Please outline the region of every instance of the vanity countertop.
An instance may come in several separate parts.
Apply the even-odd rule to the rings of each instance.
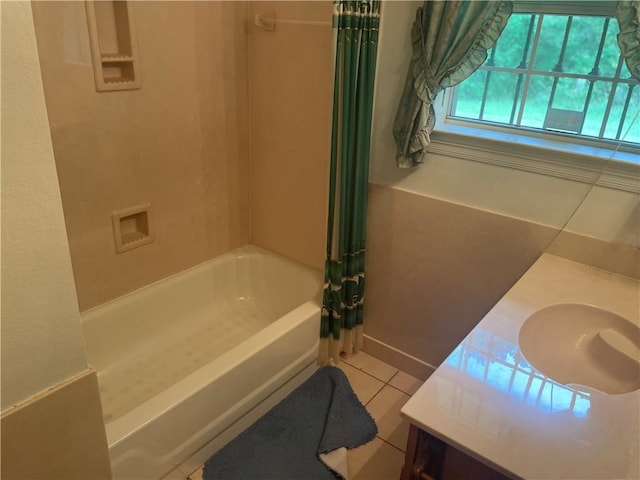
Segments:
[[[640,286],[639,281],[545,253],[505,295],[403,407],[400,413],[411,423],[509,477],[530,479],[640,479],[640,391],[623,394],[609,395],[581,387],[575,389],[555,383],[530,366],[519,352],[518,337],[521,326],[532,313],[547,306],[563,303],[582,303],[594,305],[618,314],[640,325]]]

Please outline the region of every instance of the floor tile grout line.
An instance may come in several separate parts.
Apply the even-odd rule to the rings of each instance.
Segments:
[[[410,375],[403,371],[398,369],[398,370],[394,376],[387,383],[390,387],[407,395],[412,398],[414,394],[415,396],[415,392],[411,393],[391,384],[391,381],[401,372],[402,372],[408,375]]]
[[[366,374],[375,379],[380,381],[394,389],[411,397],[413,394],[409,392],[395,386],[391,384],[394,378],[400,374],[401,372],[410,375],[405,372],[393,366],[389,365],[391,368],[395,369],[395,373],[386,381],[385,381],[380,378],[353,364],[349,362],[342,358],[341,357],[341,361],[342,361],[352,367],[361,372]]]
[[[393,375],[392,376],[387,383],[387,384],[391,384],[389,383],[401,372],[399,371],[401,370],[397,369],[395,374]]]
[[[365,370],[350,364],[347,365],[349,365],[353,368],[361,372],[366,374],[371,377],[385,384],[385,385],[392,379],[390,379],[387,381],[383,380],[383,379],[376,376],[370,373]],[[396,375],[394,373],[391,378],[392,378]]]
[[[379,360],[382,363],[384,363],[395,371],[388,380],[384,380],[368,372],[362,368],[357,366],[354,364],[349,362],[347,357],[340,357],[341,361],[362,372],[382,382],[387,383],[401,371],[399,369]],[[376,357],[371,357],[374,358]]]
[[[412,396],[412,394],[392,385],[391,386],[391,381],[399,374],[401,370],[397,369],[395,373],[385,382],[385,381],[358,367],[348,362],[341,358],[341,361],[350,366],[358,371],[363,373],[368,376],[383,383],[382,387],[377,390],[374,394],[367,402],[362,404],[366,407],[373,401],[373,399],[377,397],[380,392],[387,386],[405,395]]]
[[[365,405],[365,407],[369,405],[382,391],[387,386],[400,393],[411,397],[413,395],[400,389],[390,384],[394,377],[399,374],[400,370],[398,369],[394,375],[379,389]],[[405,450],[399,448],[382,437],[378,434],[376,434],[376,438],[387,444],[400,452],[404,455],[406,454]],[[373,376],[363,370],[359,370],[368,375]]]
[[[408,393],[393,386],[388,383],[386,383],[379,389],[376,392],[364,405],[365,407],[369,405],[370,402],[380,394],[385,387],[388,387],[404,395],[411,397],[412,396]]]
[[[378,394],[386,387],[386,384],[383,384],[374,394],[364,405],[365,407],[369,405]]]
[[[387,440],[377,435],[375,436],[383,442],[397,450],[404,454],[406,453],[405,451],[395,445],[391,443]]]
[[[393,389],[405,395],[407,395],[410,397],[412,397],[412,394],[409,393],[390,384],[388,384],[384,386],[388,386]]]
[[[367,375],[368,376],[382,383],[385,385],[388,383],[381,379],[371,374],[360,368],[354,366],[346,362],[343,363],[345,363],[356,370]]]

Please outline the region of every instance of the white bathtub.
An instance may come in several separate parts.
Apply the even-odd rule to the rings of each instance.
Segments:
[[[251,246],[247,246],[85,312],[82,316],[89,361],[98,374],[114,479],[139,479],[186,475],[313,373],[318,346],[321,284],[320,272]]]

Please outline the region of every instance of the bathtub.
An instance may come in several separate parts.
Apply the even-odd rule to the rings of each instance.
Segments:
[[[97,372],[114,479],[183,478],[311,375],[315,369],[318,344],[321,285],[320,272],[252,246],[246,246],[85,312],[82,316],[88,359]]]

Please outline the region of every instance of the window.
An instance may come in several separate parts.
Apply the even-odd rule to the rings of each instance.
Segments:
[[[638,116],[640,105],[640,88],[629,72],[621,56],[616,37],[619,29],[615,15],[615,2],[531,2],[515,1],[514,11],[507,26],[482,67],[462,83],[448,92],[444,122],[448,124],[506,132],[599,147],[612,148],[622,140],[621,148],[632,154],[625,160],[637,161],[637,150],[640,145],[640,120]]]

